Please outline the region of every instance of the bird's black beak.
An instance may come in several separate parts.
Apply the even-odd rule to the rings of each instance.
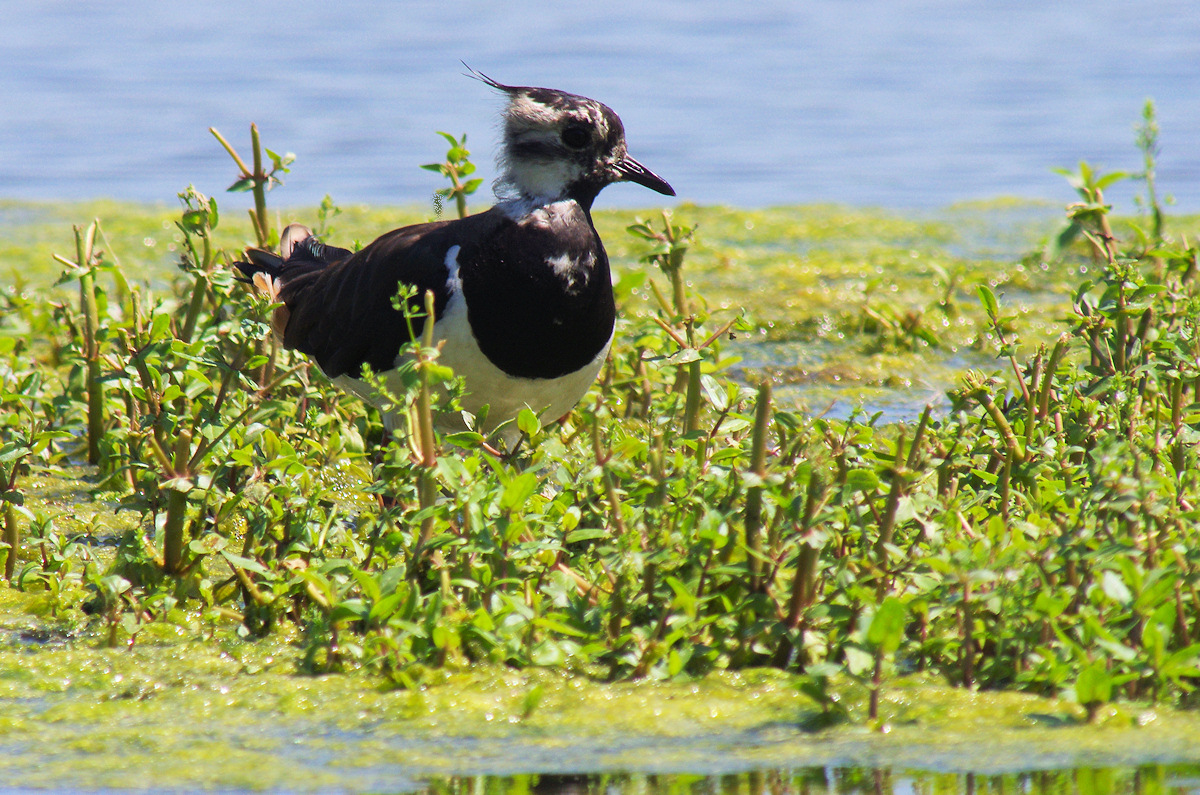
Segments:
[[[614,168],[618,175],[618,181],[631,181],[665,195],[676,196],[674,189],[664,180],[646,168],[633,158],[627,155],[624,159],[617,163]]]

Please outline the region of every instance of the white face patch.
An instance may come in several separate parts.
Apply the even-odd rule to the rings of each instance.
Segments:
[[[565,160],[547,161],[524,161],[516,160],[508,163],[508,179],[525,196],[552,199],[563,196],[567,187],[582,175],[582,170],[577,163]]]

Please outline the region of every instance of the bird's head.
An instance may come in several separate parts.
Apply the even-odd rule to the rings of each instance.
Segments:
[[[646,168],[628,154],[623,124],[617,114],[604,104],[588,98],[552,89],[504,85],[474,71],[472,76],[505,93],[509,100],[504,116],[504,139],[501,160],[503,175],[500,179],[501,190],[514,191],[522,197],[551,199],[571,198],[588,208],[601,189],[616,181],[631,181],[666,195],[674,196],[675,192],[667,182]]]

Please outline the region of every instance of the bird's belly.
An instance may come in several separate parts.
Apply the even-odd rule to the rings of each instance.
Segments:
[[[606,358],[612,335],[594,358],[580,369],[555,378],[528,378],[512,376],[495,366],[481,350],[471,328],[462,296],[459,292],[450,301],[443,315],[435,324],[434,337],[440,347],[439,362],[448,366],[465,381],[466,394],[462,398],[463,409],[475,415],[488,405],[486,428],[489,432],[499,425],[516,418],[523,409],[530,408],[545,422],[557,420],[571,410],[594,382]]]
[[[535,412],[544,423],[555,421],[570,412],[595,381],[606,359],[612,340],[612,335],[591,361],[576,371],[552,378],[528,378],[512,376],[495,366],[480,349],[472,331],[460,294],[455,294],[434,327],[434,341],[439,350],[438,363],[449,367],[465,382],[465,392],[460,401],[463,409],[476,417],[487,406],[487,419],[481,431],[489,434],[499,426],[514,419],[526,408]],[[380,409],[386,426],[391,429],[404,425],[403,408],[384,405],[378,393],[363,380],[343,375],[333,380],[338,386],[368,401]],[[394,370],[382,374],[386,388],[398,397],[403,391],[402,381]],[[456,414],[447,413],[439,418],[439,426],[456,430],[464,428],[462,417]],[[518,434],[512,426],[502,434],[512,442]]]
[[[560,377],[543,379],[513,377],[498,369],[475,348],[470,355],[464,356],[458,351],[444,351],[438,361],[450,367],[464,379],[466,391],[461,400],[463,409],[477,416],[487,405],[487,419],[484,427],[489,432],[504,423],[516,418],[526,407],[538,415],[542,422],[553,422],[571,411],[592,385],[605,361],[609,347],[607,343],[593,360],[581,369]]]

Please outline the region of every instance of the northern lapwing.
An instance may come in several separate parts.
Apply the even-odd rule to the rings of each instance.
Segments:
[[[529,407],[546,423],[564,417],[586,393],[605,361],[614,334],[615,308],[608,257],[589,213],[597,194],[612,182],[631,181],[673,197],[673,187],[628,155],[623,124],[615,112],[596,100],[552,89],[503,85],[477,72],[474,76],[507,96],[496,204],[487,211],[466,218],[413,225],[389,232],[357,252],[325,245],[296,223],[282,233],[280,256],[251,251],[250,262],[236,263],[245,276],[279,304],[271,324],[284,346],[308,354],[335,384],[376,404],[378,392],[361,378],[368,366],[394,390],[401,345],[423,330],[421,317],[409,324],[391,302],[402,283],[417,288],[413,309],[421,308],[426,289],[435,295],[434,339],[440,347],[439,361],[464,379],[463,409],[477,416],[487,405],[486,426],[477,430],[489,433]],[[395,428],[401,416],[385,411],[385,424]]]

